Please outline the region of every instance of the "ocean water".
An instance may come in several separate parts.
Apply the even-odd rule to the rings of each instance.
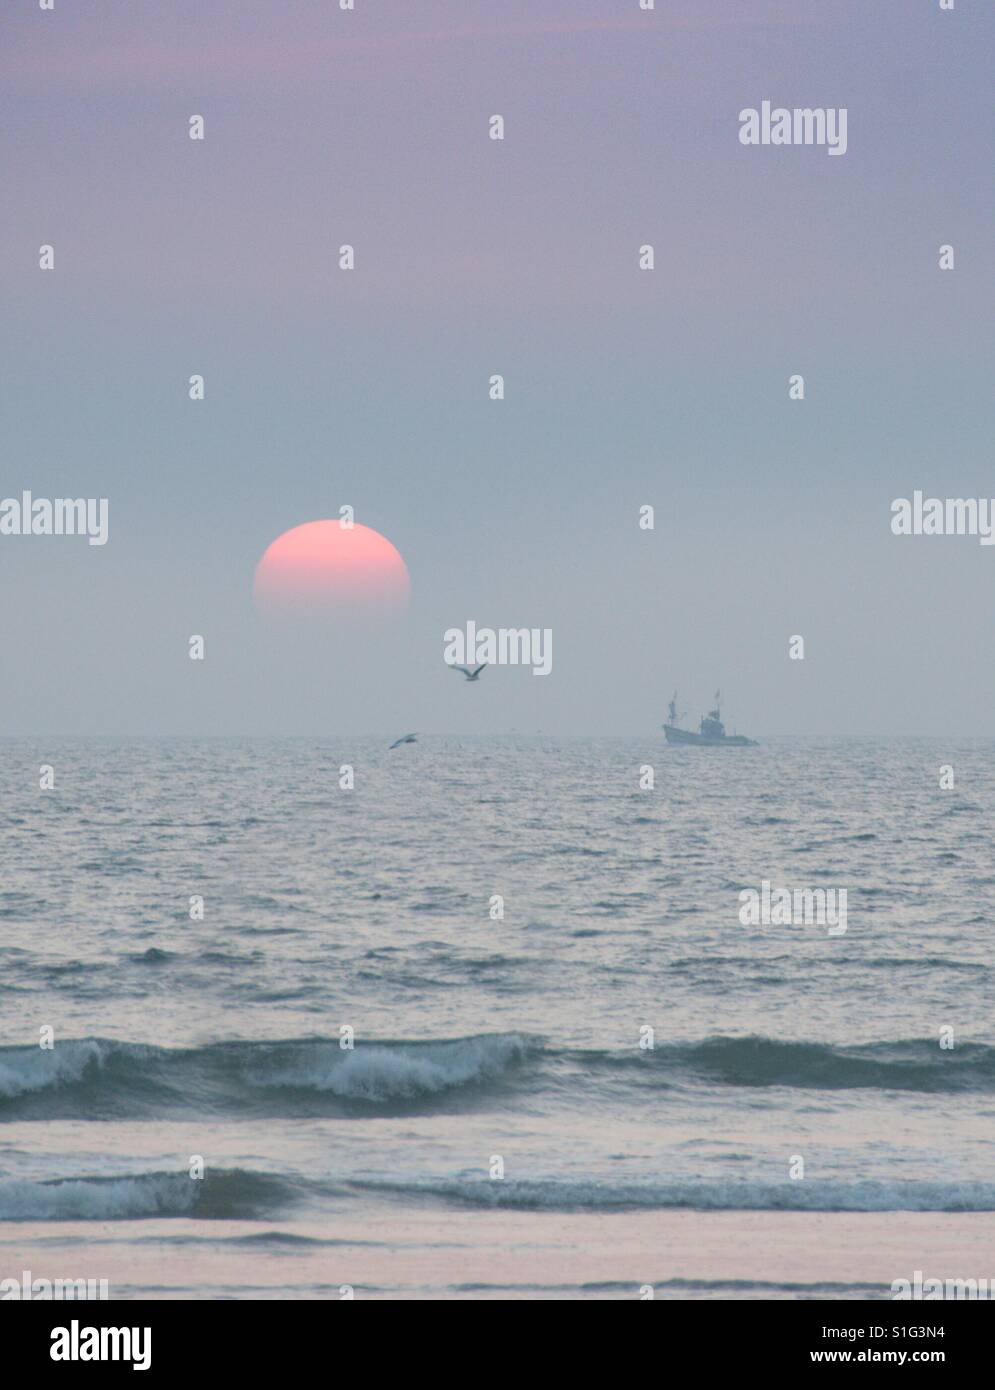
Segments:
[[[652,1284],[657,1298],[889,1297],[888,1282],[933,1258],[939,1277],[990,1277],[995,1203],[995,1038],[992,1027],[995,896],[995,746],[986,742],[775,740],[750,749],[670,749],[655,739],[424,739],[390,752],[386,740],[3,741],[0,762],[0,1277],[108,1277],[113,1297],[627,1298]],[[846,934],[816,923],[744,928],[738,894],[767,880],[781,887],[847,890]],[[40,764],[54,766],[55,788],[39,790]],[[355,788],[339,788],[341,765],[355,768]],[[940,766],[953,766],[955,787],[940,790]],[[639,788],[643,766],[654,767],[655,788]]]

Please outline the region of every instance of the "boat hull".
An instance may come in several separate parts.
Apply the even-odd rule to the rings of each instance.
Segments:
[[[663,727],[667,741],[674,744],[717,747],[735,747],[756,746],[756,741],[741,735],[727,735],[717,738],[704,735],[665,724]]]

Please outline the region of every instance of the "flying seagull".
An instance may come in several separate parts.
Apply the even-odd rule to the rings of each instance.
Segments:
[[[414,733],[409,733],[399,738],[388,747],[391,750],[401,745],[413,743],[417,742],[417,735]]]
[[[461,672],[468,681],[477,681],[482,671],[488,663],[481,663],[471,670],[468,666],[454,665],[452,669]]]

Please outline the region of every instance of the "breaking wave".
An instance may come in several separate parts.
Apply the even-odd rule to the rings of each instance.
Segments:
[[[554,1089],[560,1099],[585,1104],[593,1087],[603,1094],[708,1087],[783,1087],[819,1090],[874,1089],[939,1094],[995,1092],[995,1047],[963,1043],[948,1051],[925,1039],[841,1047],[822,1043],[783,1041],[762,1037],[712,1037],[695,1043],[660,1043],[646,1052],[635,1046],[610,1050],[552,1049],[533,1036],[510,1033],[431,1041],[357,1041],[353,1050],[340,1048],[338,1039],[219,1043],[191,1050],[91,1039],[61,1042],[51,1052],[32,1047],[0,1047],[0,1119],[101,1118],[147,1117],[179,1111],[204,1115],[236,1113],[293,1117],[447,1112],[476,1106],[514,1090],[534,1097]]]
[[[110,1177],[77,1177],[37,1182],[16,1180],[0,1182],[0,1221],[96,1221],[174,1217],[192,1217],[200,1219],[253,1219],[290,1204],[295,1198],[294,1185],[272,1175],[241,1170],[218,1170],[196,1180],[183,1173],[160,1172]]]
[[[220,1043],[198,1049],[175,1049],[94,1039],[66,1041],[49,1051],[27,1047],[0,1048],[0,1117],[36,1118],[144,1116],[180,1109],[204,1113],[257,1111],[269,1114],[299,1115],[349,1113],[394,1107],[402,1110],[436,1106],[504,1082],[538,1050],[540,1045],[515,1033],[437,1041],[357,1042],[353,1049],[341,1049],[338,1040]]]
[[[784,1041],[761,1037],[713,1037],[697,1043],[658,1045],[655,1050],[639,1053],[583,1053],[594,1068],[629,1071],[641,1066],[649,1077],[664,1084],[695,1081],[738,1087],[789,1087],[825,1090],[869,1088],[933,1093],[995,1090],[995,1048],[982,1044],[961,1044],[949,1050],[941,1049],[938,1041],[911,1040],[840,1047],[821,1043]]]
[[[603,1212],[677,1208],[714,1211],[721,1210],[889,1212],[894,1211],[948,1212],[995,1211],[995,1184],[978,1182],[946,1183],[902,1181],[814,1182],[702,1182],[694,1180],[653,1183],[613,1184],[594,1181],[537,1181],[493,1180],[473,1178],[398,1182],[355,1179],[347,1185],[353,1189],[471,1208],[576,1212],[580,1211]]]
[[[255,1083],[267,1089],[299,1089],[330,1092],[341,1098],[380,1104],[397,1100],[411,1100],[494,1080],[525,1059],[529,1044],[517,1035],[498,1035],[439,1042],[359,1045],[352,1051],[341,1051],[336,1044],[332,1050],[293,1059],[287,1066],[281,1066],[256,1074]]]

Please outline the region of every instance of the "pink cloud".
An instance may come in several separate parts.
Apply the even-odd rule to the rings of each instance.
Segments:
[[[397,61],[426,46],[502,39],[627,32],[645,38],[663,35],[668,30],[713,30],[788,23],[776,0],[746,9],[739,0],[729,7],[724,0],[708,11],[692,6],[685,12],[644,11],[627,18],[601,19],[565,18],[465,24],[445,28],[375,31],[340,37],[288,42],[280,35],[259,36],[252,39],[183,45],[149,42],[108,44],[83,48],[76,42],[59,49],[41,41],[35,50],[15,53],[11,44],[0,59],[0,71],[9,77],[49,77],[88,78],[118,76],[149,80],[211,74],[252,77],[262,75],[327,76],[329,63],[367,54],[381,59],[389,52]],[[385,72],[378,62],[377,74]]]

